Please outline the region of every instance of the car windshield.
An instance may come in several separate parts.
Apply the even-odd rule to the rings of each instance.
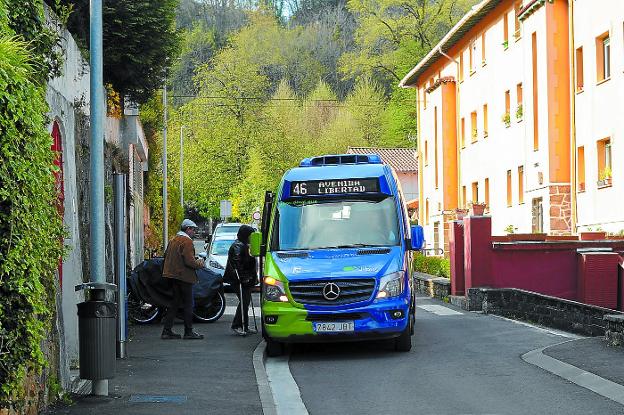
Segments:
[[[370,246],[391,246],[398,245],[400,241],[396,208],[393,198],[386,198],[382,200],[332,200],[328,201],[312,200],[289,202],[281,202],[278,206],[277,220],[273,234],[272,246],[274,250],[289,250],[335,248]]]
[[[217,231],[217,233],[221,234],[226,233],[231,233],[236,234],[238,231],[241,225],[224,225],[220,227],[219,227]]]
[[[212,255],[223,256],[228,255],[228,251],[234,240],[226,239],[228,240],[217,240],[212,242],[210,254]]]

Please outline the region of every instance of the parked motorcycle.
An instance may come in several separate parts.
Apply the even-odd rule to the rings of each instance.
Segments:
[[[137,324],[148,324],[158,322],[163,315],[172,298],[168,280],[162,277],[163,258],[153,258],[143,262],[133,270],[128,279],[128,319]],[[217,321],[224,313],[226,304],[221,276],[205,268],[197,271],[199,282],[193,286],[194,306],[193,316],[197,322],[210,323]]]

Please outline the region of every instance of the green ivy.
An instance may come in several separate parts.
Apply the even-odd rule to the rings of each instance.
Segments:
[[[63,252],[62,243],[63,233],[62,222],[54,203],[56,199],[53,172],[53,158],[50,135],[47,130],[45,91],[40,72],[36,68],[39,56],[26,48],[32,46],[6,34],[9,30],[0,31],[0,138],[0,299],[0,407],[18,407],[22,401],[21,383],[28,370],[39,371],[46,363],[40,346],[50,328],[54,307],[54,285],[55,271]],[[40,2],[20,0],[20,8],[14,4],[10,14],[22,13],[14,9],[29,9],[24,3],[31,5]],[[4,7],[4,0],[0,0],[0,8]]]

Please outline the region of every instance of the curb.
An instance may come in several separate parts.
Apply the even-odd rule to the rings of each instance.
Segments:
[[[276,407],[267,376],[265,366],[266,357],[265,352],[266,345],[264,341],[261,341],[255,349],[253,355],[253,364],[260,398],[264,415],[277,415]]]
[[[549,356],[543,353],[545,349],[575,340],[568,341],[533,350],[521,356],[524,361],[556,375],[577,385],[587,389],[616,402],[624,405],[624,386],[603,378],[593,373],[585,371],[579,368]]]

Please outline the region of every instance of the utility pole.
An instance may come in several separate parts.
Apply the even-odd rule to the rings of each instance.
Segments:
[[[164,124],[163,135],[163,188],[162,192],[163,196],[163,246],[166,250],[168,241],[168,220],[167,197],[167,125],[168,121],[167,100],[167,80],[165,75],[165,79],[163,93]]]
[[[184,186],[183,175],[183,145],[184,141],[183,132],[186,126],[182,125],[180,131],[180,200],[181,206],[184,212],[184,191],[183,184]]]
[[[105,113],[104,105],[103,76],[103,34],[102,11],[102,0],[91,0],[90,17],[90,122],[91,126],[90,157],[90,271],[91,282],[98,284],[106,283],[105,266],[105,222],[104,213],[105,209],[104,196],[104,132],[103,128]],[[92,381],[92,391],[93,395],[108,396],[108,379],[101,379]],[[103,289],[101,292],[95,295],[103,295]]]

